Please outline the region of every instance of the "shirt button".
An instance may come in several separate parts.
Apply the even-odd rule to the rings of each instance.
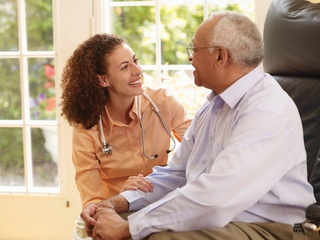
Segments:
[[[213,136],[210,136],[210,140],[212,141],[213,140]]]
[[[206,161],[204,160],[203,159],[202,164],[206,164]]]

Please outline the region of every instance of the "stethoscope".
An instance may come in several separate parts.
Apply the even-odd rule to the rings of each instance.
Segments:
[[[158,157],[158,154],[155,154],[151,157],[146,154],[145,149],[144,131],[142,122],[141,105],[141,95],[139,95],[136,102],[137,104],[137,111],[141,132],[141,136],[143,152],[144,156],[149,159],[154,159]],[[170,151],[170,149],[166,150],[166,154],[167,152],[168,154],[174,150],[176,146],[176,143],[174,138],[164,122],[162,117],[158,108],[151,98],[144,92],[143,91],[143,96],[148,100],[153,107],[154,108],[152,110],[156,113],[160,120],[163,126],[170,137],[173,141],[173,147]],[[113,151],[112,146],[108,143],[106,142],[102,125],[101,115],[100,114],[99,125],[100,138],[101,144],[102,154],[107,154],[112,155]]]

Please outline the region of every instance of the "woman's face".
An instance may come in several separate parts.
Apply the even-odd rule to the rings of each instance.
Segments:
[[[109,93],[110,96],[115,95],[133,96],[142,94],[142,70],[140,66],[133,50],[126,44],[122,44],[115,49],[112,53],[107,56],[108,70],[108,74],[106,74],[106,81]]]

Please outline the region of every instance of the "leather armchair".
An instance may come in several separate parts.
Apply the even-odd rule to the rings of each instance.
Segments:
[[[312,184],[317,202],[308,207],[306,211],[306,215],[307,221],[305,226],[315,231],[319,231],[320,215],[320,3],[312,3],[305,0],[273,0],[269,8],[267,15],[263,34],[265,45],[265,56],[263,64],[264,70],[275,77],[282,87],[292,98],[295,102],[299,110],[303,125],[305,145],[307,154],[308,181]]]

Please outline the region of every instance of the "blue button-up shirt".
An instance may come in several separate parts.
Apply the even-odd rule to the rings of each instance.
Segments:
[[[298,111],[293,101],[271,76],[262,72],[259,67],[240,79],[219,95],[212,92],[208,97],[208,101],[200,109],[167,167],[155,167],[152,174],[147,177],[155,186],[153,192],[147,193],[140,191],[126,191],[121,194],[130,202],[130,210],[141,210],[129,216],[129,228],[133,239],[140,239],[154,232],[170,230],[177,231],[187,231],[205,228],[222,227],[232,221],[257,222],[276,222],[292,224],[304,221],[305,208],[315,201],[312,187],[307,181],[306,154],[304,146],[302,125]]]

